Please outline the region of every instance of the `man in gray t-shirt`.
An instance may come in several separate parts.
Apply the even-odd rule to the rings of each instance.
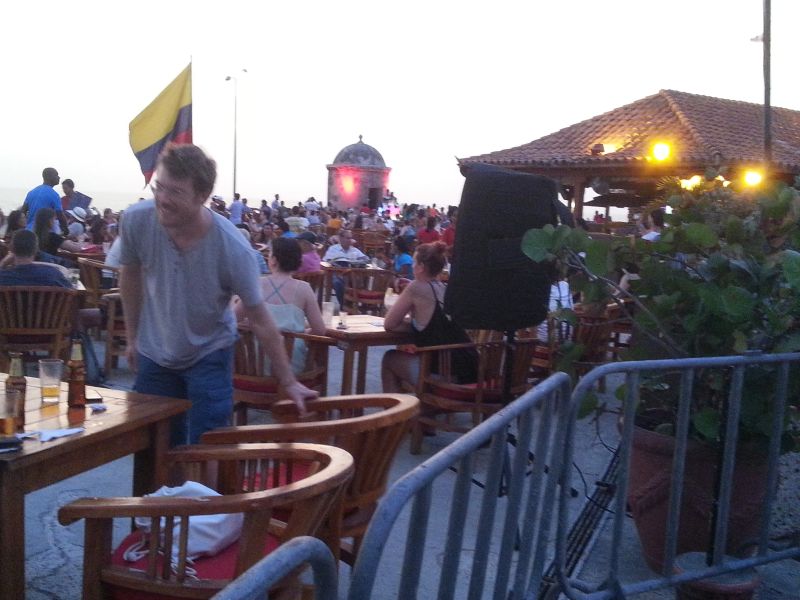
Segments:
[[[259,268],[252,251],[236,228],[226,219],[203,206],[214,187],[216,164],[194,145],[168,146],[159,159],[153,189],[155,200],[138,203],[127,209],[121,227],[122,242],[120,284],[127,329],[129,364],[138,371],[134,389],[139,392],[189,399],[192,403],[188,416],[173,422],[171,444],[196,443],[204,431],[229,424],[232,412],[232,372],[233,346],[237,337],[235,320],[229,306],[233,294],[240,296],[252,329],[275,366],[274,370],[287,394],[304,412],[304,399],[318,395],[296,381],[288,362],[280,336],[263,302],[259,280]]]

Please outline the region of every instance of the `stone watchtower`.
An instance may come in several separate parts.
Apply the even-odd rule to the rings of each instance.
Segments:
[[[373,147],[364,143],[359,134],[359,141],[344,148],[338,153],[332,164],[327,165],[328,174],[328,205],[335,209],[342,210],[361,207],[365,202],[372,208],[378,207],[388,187],[389,173],[391,169],[387,167],[381,154]]]

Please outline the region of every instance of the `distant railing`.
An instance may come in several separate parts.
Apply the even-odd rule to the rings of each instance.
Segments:
[[[563,591],[569,598],[597,600],[622,597],[662,588],[673,587],[685,582],[744,570],[767,563],[800,556],[800,547],[796,539],[790,548],[770,549],[770,519],[777,489],[778,465],[789,378],[790,367],[800,363],[800,353],[767,355],[758,354],[727,357],[609,363],[593,370],[580,380],[573,394],[568,439],[572,439],[578,407],[595,384],[603,378],[616,374],[625,374],[625,396],[622,412],[622,437],[620,441],[620,470],[617,481],[608,572],[600,585],[594,585],[568,576],[566,567],[567,537],[569,528],[567,495],[562,493],[559,499],[559,513],[556,555],[558,577]],[[641,373],[658,371],[680,372],[680,397],[675,435],[675,447],[670,489],[662,575],[641,581],[623,582],[619,578],[620,554],[626,510],[635,414],[639,399],[639,382]],[[690,406],[695,373],[700,369],[726,369],[730,371],[730,391],[720,427],[723,434],[723,452],[719,459],[719,468],[711,559],[709,566],[684,569],[678,574],[674,572],[690,422]],[[739,425],[742,408],[742,394],[746,370],[755,365],[772,365],[776,372],[767,462],[766,491],[760,514],[760,530],[757,537],[757,549],[753,556],[742,558],[725,556]],[[573,444],[565,444],[562,464],[571,464]]]

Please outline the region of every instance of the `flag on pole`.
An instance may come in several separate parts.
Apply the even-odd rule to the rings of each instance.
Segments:
[[[161,151],[168,142],[185,143],[192,143],[192,80],[190,63],[149,105],[129,123],[129,137],[131,148],[139,163],[147,185],[154,173],[157,159]]]

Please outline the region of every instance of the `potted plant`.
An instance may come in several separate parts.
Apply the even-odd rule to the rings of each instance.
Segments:
[[[664,179],[659,185],[661,198],[654,206],[669,206],[665,227],[655,241],[624,239],[594,239],[585,231],[564,226],[528,230],[522,242],[523,252],[535,262],[552,262],[571,272],[570,286],[590,304],[616,303],[633,321],[632,344],[625,358],[635,360],[730,355],[751,352],[794,352],[800,349],[800,195],[795,188],[782,184],[755,190],[740,189],[723,181],[717,172],[708,172],[704,181],[692,189],[685,189],[677,179]],[[628,498],[650,567],[660,570],[672,453],[678,401],[676,380],[663,374],[642,380]],[[698,370],[694,381],[686,493],[681,519],[694,515],[699,521],[681,527],[678,552],[706,549],[713,496],[711,484],[719,450],[721,416],[728,392],[729,376],[724,372]],[[771,412],[768,390],[776,378],[768,368],[748,369],[740,422],[736,492],[755,492],[757,498],[734,500],[734,504],[752,509],[732,518],[758,526],[753,514],[765,490],[765,455]],[[785,416],[782,451],[800,450],[799,422],[796,407],[789,407]],[[729,552],[750,535],[753,527],[740,527],[732,520]],[[590,397],[580,411],[581,417],[608,407],[595,397]],[[794,372],[790,399],[798,397],[798,376]],[[560,310],[560,318],[574,319],[569,310]],[[564,351],[563,356],[575,356],[575,348]],[[700,537],[697,541],[686,541],[689,533]],[[655,534],[643,532],[650,525],[655,525]],[[643,454],[645,445],[654,447],[649,455]],[[659,504],[662,515],[650,512]],[[667,469],[665,477],[657,470]]]

